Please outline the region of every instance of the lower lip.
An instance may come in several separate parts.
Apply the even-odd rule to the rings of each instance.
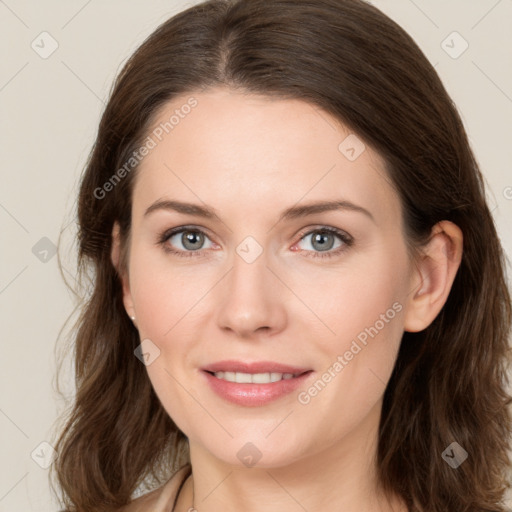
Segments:
[[[304,383],[314,372],[310,371],[299,376],[289,379],[282,379],[276,382],[264,384],[244,383],[229,382],[218,378],[206,371],[202,371],[211,387],[219,396],[232,403],[239,405],[251,407],[265,405],[277,399],[294,391]]]

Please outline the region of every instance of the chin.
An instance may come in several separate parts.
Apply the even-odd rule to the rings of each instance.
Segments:
[[[300,446],[304,447],[304,443],[299,443],[289,442],[284,446],[281,438],[270,439],[273,433],[267,439],[260,430],[260,434],[252,437],[245,435],[231,439],[216,443],[209,438],[207,443],[203,445],[205,449],[218,459],[238,469],[251,468],[274,468],[285,467],[293,463],[299,459],[304,455],[299,449]]]

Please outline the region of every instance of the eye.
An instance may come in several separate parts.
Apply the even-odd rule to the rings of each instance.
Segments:
[[[163,247],[166,252],[175,254],[182,257],[201,256],[203,255],[202,249],[203,249],[204,240],[208,238],[202,230],[195,228],[184,227],[172,229],[162,234],[158,241]],[[171,246],[176,246],[178,243],[178,250],[171,248]],[[180,243],[182,248],[179,247]]]
[[[310,231],[305,234],[301,233],[301,242],[311,236],[311,240],[310,244],[313,248],[313,250],[307,250],[307,252],[311,252],[311,257],[318,257],[322,258],[335,256],[347,250],[353,243],[353,238],[344,232],[336,228],[324,226],[324,227]],[[336,238],[342,241],[333,252],[329,249],[332,249]]]

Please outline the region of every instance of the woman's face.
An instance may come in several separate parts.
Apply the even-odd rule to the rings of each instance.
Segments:
[[[413,291],[411,268],[403,236],[400,203],[378,155],[325,112],[300,100],[278,100],[215,89],[176,98],[161,110],[146,145],[134,188],[129,267],[124,299],[127,312],[136,317],[149,377],[164,408],[195,447],[231,465],[282,466],[336,446],[343,447],[377,427],[382,396],[392,371],[403,332],[407,301]],[[228,382],[224,379],[265,381],[269,375],[250,376],[246,374],[297,373],[310,372],[273,383]],[[217,370],[236,371],[244,363],[264,362],[261,367],[247,367],[238,375],[211,375],[203,369],[219,362]],[[345,201],[357,206],[311,208],[316,203]],[[195,208],[173,210],[170,202],[191,203]],[[286,365],[297,371],[269,366],[268,362]],[[174,228],[186,228],[185,232],[168,235]],[[207,210],[215,214],[198,214]]]

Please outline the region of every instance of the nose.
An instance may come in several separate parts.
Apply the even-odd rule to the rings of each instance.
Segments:
[[[267,254],[264,250],[255,260],[245,259],[236,253],[232,259],[233,264],[231,269],[219,285],[216,292],[217,324],[222,330],[231,332],[238,338],[250,339],[259,334],[271,335],[285,328],[287,316],[283,298],[286,294],[286,288],[276,274],[279,274],[270,265]]]

